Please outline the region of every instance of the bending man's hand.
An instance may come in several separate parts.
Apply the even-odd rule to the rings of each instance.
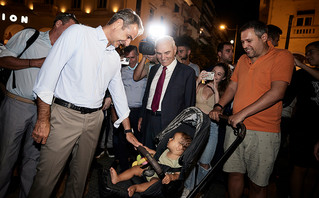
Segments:
[[[126,137],[127,141],[131,143],[133,145],[135,146],[133,147],[143,146],[136,138],[133,133],[129,133],[131,132],[127,133],[126,132]]]

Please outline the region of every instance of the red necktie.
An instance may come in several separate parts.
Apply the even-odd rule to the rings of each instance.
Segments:
[[[154,94],[152,103],[151,108],[153,112],[156,112],[158,109],[162,91],[164,80],[165,80],[166,72],[167,67],[165,66],[164,66],[161,74],[158,80],[155,92]]]

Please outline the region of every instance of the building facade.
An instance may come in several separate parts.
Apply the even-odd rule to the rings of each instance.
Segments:
[[[272,24],[277,26],[281,28],[283,32],[280,38],[279,48],[285,48],[294,53],[305,54],[305,47],[308,43],[319,40],[319,0],[260,0],[260,20],[268,24]]]
[[[216,47],[218,42],[222,41],[218,29],[215,25],[216,16],[214,9],[214,5],[212,0],[124,0],[0,0],[0,42],[5,43],[17,32],[26,27],[32,27],[42,31],[47,31],[52,27],[54,19],[57,13],[62,12],[66,12],[75,14],[80,23],[94,27],[106,24],[114,13],[123,8],[130,8],[134,10],[141,16],[145,29],[144,34],[131,43],[138,46],[141,40],[151,36],[151,26],[154,24],[160,24],[167,28],[167,34],[175,37],[185,35],[189,36],[195,40],[199,45],[208,45]]]

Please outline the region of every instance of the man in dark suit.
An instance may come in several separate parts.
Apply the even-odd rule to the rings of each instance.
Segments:
[[[195,73],[193,69],[177,61],[175,58],[177,48],[176,47],[173,38],[168,35],[157,40],[155,46],[156,56],[160,64],[153,66],[150,71],[144,95],[141,113],[141,117],[139,120],[139,130],[145,133],[145,138],[144,145],[154,150],[155,146],[153,141],[156,135],[160,132],[183,110],[188,107],[195,105],[196,92],[195,81]]]

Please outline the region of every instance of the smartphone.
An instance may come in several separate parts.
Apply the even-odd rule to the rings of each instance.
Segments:
[[[214,72],[207,72],[206,75],[207,76],[203,79],[206,80],[214,80]]]

